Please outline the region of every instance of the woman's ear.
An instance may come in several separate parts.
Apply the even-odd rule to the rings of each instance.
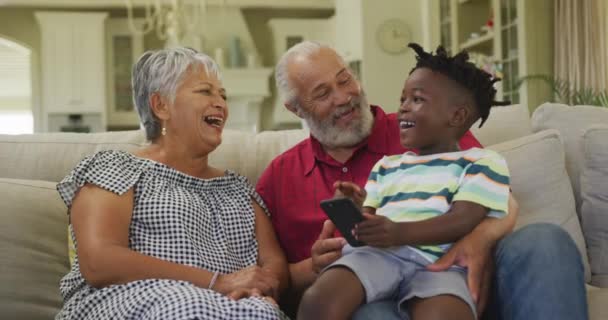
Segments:
[[[155,116],[159,119],[164,121],[169,120],[170,116],[169,106],[168,105],[165,99],[158,93],[156,92],[151,95],[150,100],[150,107]]]

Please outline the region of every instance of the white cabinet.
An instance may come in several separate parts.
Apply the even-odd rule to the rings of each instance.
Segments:
[[[361,60],[363,55],[363,11],[362,0],[335,0],[336,14],[335,13],[336,32],[336,48],[342,55],[347,62]]]
[[[226,124],[226,128],[250,132],[260,132],[262,100],[270,96],[269,79],[272,73],[272,68],[229,69],[222,70],[222,80],[228,96],[227,103],[230,115]]]
[[[108,94],[107,123],[109,130],[116,129],[134,129],[139,127],[139,118],[135,110],[132,99],[131,70],[133,65],[144,52],[144,42],[143,35],[134,34],[130,31],[128,20],[124,18],[117,18],[113,19],[108,19],[106,25],[106,60],[108,68],[107,81]],[[134,23],[138,29],[142,29],[144,23],[143,19],[136,19]]]
[[[59,119],[63,115],[67,119],[70,114],[94,115],[86,118],[99,123],[90,123],[91,131],[105,129],[106,87],[105,68],[104,21],[108,13],[54,12],[36,12],[35,15],[40,25],[42,44],[41,56],[42,82],[42,107],[45,131],[61,131]],[[51,122],[50,117],[56,119]]]
[[[527,81],[518,87],[520,78],[527,75],[541,74],[552,75],[553,55],[553,19],[554,3],[550,0],[435,0],[434,5],[432,1],[424,3],[438,9],[440,37],[440,42],[454,53],[466,49],[481,67],[493,65],[502,81],[497,84],[498,98],[526,105],[532,110],[552,97],[548,87],[544,88],[537,83]],[[492,21],[492,27],[482,31],[481,27],[487,24],[488,20]]]

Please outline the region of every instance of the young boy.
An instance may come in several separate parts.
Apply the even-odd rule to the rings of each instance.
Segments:
[[[440,46],[435,54],[427,53],[418,44],[408,44],[417,54],[417,63],[403,87],[399,111],[400,141],[404,147],[418,150],[418,155],[412,152],[383,158],[373,167],[364,191],[352,182],[335,182],[336,196],[348,196],[362,209],[366,220],[355,227],[353,235],[368,246],[356,248],[345,246],[342,257],[323,271],[315,283],[305,294],[300,305],[298,319],[348,319],[361,304],[391,298],[398,301],[401,314],[407,318],[406,309],[412,319],[473,319],[477,317],[474,303],[466,285],[466,269],[455,266],[444,272],[430,272],[425,267],[443,255],[451,244],[467,234],[487,216],[501,218],[507,214],[509,189],[509,175],[505,160],[497,152],[476,148],[460,152],[458,141],[474,122],[481,118],[481,125],[487,120],[491,106],[508,104],[494,101],[496,91],[492,86],[497,80],[468,62],[468,53],[462,52],[453,57],[448,56],[444,48]]]

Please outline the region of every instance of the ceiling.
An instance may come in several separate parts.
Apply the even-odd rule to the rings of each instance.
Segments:
[[[334,0],[206,0],[208,5],[225,5],[242,7],[247,8],[271,8],[284,9],[293,8],[334,9]],[[92,8],[101,7],[105,8],[112,7],[124,7],[127,0],[0,0],[0,6],[23,7],[36,7],[77,8]],[[135,6],[141,6],[147,2],[144,0],[131,0]],[[167,3],[171,3],[171,0],[161,0]]]

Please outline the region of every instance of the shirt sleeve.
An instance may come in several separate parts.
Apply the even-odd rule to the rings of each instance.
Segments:
[[[86,184],[91,184],[121,196],[136,185],[144,171],[150,166],[150,162],[138,160],[125,152],[112,150],[104,150],[83,159],[78,164],[63,180],[58,183],[56,187],[62,199],[68,208],[71,208],[74,199],[79,189]]]
[[[472,134],[470,130],[464,134],[459,143],[461,151],[462,150],[468,150],[476,147],[479,148],[483,148],[483,147],[473,134]]]
[[[380,172],[380,168],[382,167],[384,158],[382,158],[374,165],[371,171],[365,186],[365,188],[367,195],[362,207],[371,207],[377,209],[380,205],[382,198],[380,187],[381,185],[379,179],[381,179]]]
[[[468,201],[476,203],[489,209],[488,216],[499,218],[506,216],[508,212],[508,203],[510,178],[506,162],[497,152],[488,152],[485,156],[467,166],[461,178],[461,183],[452,201]]]

